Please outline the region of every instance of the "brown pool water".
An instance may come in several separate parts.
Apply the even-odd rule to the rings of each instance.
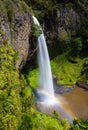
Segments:
[[[70,107],[71,111],[74,113],[77,118],[88,119],[88,91],[86,91],[86,90],[79,87],[76,87],[74,90],[68,93],[63,94],[61,95],[67,102],[67,106]]]
[[[52,97],[50,101],[49,99],[49,102],[47,102],[47,98],[44,102],[38,101],[37,102],[37,109],[42,112],[48,114],[53,115],[53,113],[55,110],[58,114],[60,119],[67,119],[71,124],[74,118],[80,119],[84,119],[84,120],[88,119],[88,91],[87,91],[84,89],[77,87],[72,91],[67,93],[61,94],[55,94],[55,98],[56,102],[54,104],[54,102],[52,103]],[[47,103],[51,102],[50,104]]]

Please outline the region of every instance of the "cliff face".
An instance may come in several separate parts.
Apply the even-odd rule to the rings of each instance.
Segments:
[[[33,12],[35,16],[37,16],[44,31],[50,55],[51,58],[55,57],[55,56],[64,52],[67,51],[69,46],[70,46],[71,40],[72,38],[76,37],[76,36],[81,25],[84,14],[80,15],[76,10],[73,5],[73,3],[69,3],[69,1],[67,0],[65,4],[65,2],[60,2],[60,4],[57,0],[57,4],[54,0],[54,2],[48,1],[47,3],[47,0],[39,2],[40,1],[35,1],[35,5],[33,1],[28,2],[30,1],[25,0],[23,1],[27,1],[29,4],[29,8],[25,3],[25,2],[18,0],[7,0],[9,1],[4,0],[2,1],[4,2],[0,1],[1,8],[0,9],[0,47],[7,38],[9,44],[13,44],[15,48],[19,53],[19,58],[17,62],[17,67],[20,71],[22,69],[26,62],[28,60],[32,62],[32,60],[36,61],[35,59],[36,57],[35,52],[37,52],[37,47],[35,39],[36,38],[31,35],[33,33],[32,26],[32,18],[30,14],[30,5],[32,8],[32,12]]]
[[[60,33],[60,29],[61,27],[65,29],[66,31],[70,31],[72,35],[72,32],[75,32],[75,34],[80,24],[80,21],[79,16],[75,11],[73,8],[69,8],[65,7],[60,9],[57,11],[58,24],[58,28],[56,29],[58,29],[58,33]]]
[[[8,9],[7,9],[5,13],[7,14],[7,18],[1,14],[0,19],[0,44],[1,46],[6,38],[10,44],[13,44],[15,48],[18,52],[19,54],[19,58],[17,62],[17,67],[20,71],[22,69],[25,64],[27,60],[31,60],[32,59],[36,61],[35,58],[35,53],[32,53],[36,50],[36,43],[33,43],[33,41],[31,41],[31,30],[33,33],[32,27],[31,29],[32,24],[32,20],[31,15],[27,12],[31,12],[30,11],[26,11],[26,12],[15,3],[11,3],[11,1],[9,1],[9,3],[4,2],[5,6],[4,5],[3,9],[6,5]],[[44,25],[41,27],[43,27],[46,39],[49,50],[50,56],[53,57],[59,54],[59,53],[63,53],[61,52],[66,49],[67,45],[70,42],[71,38],[72,35],[76,35],[77,29],[79,28],[80,24],[80,20],[79,16],[72,7],[73,6],[69,7],[65,6],[61,6],[57,8],[57,10],[50,11],[42,16],[41,14],[41,16],[39,20],[42,25]],[[20,6],[23,4],[18,2]],[[12,6],[13,8],[13,10],[9,7]],[[40,13],[42,14],[42,12]],[[64,47],[65,49],[63,49]]]
[[[5,41],[6,40],[7,40],[9,44],[13,44],[16,50],[17,52],[18,50],[18,58],[19,56],[17,63],[16,68],[17,66],[17,69],[21,70],[24,65],[26,62],[28,56],[28,52],[30,47],[29,38],[30,38],[31,26],[31,16],[28,12],[22,11],[24,10],[19,7],[18,6],[15,2],[15,1],[13,2],[9,0],[8,2],[6,1],[4,1],[1,3],[3,6],[2,10],[4,11],[6,6],[7,6],[7,8],[6,12],[0,13],[0,47]],[[19,3],[21,7],[21,5],[23,4]],[[9,7],[12,6],[11,8]]]
[[[10,31],[10,27],[8,23],[6,22],[5,21],[4,17],[0,16],[0,47],[2,45],[5,39],[7,39],[9,42],[10,43],[11,36]]]
[[[18,14],[16,14],[15,19],[14,34],[14,45],[16,49],[19,53],[19,59],[17,63],[17,68],[22,69],[22,68],[26,62],[28,55],[28,53],[30,45],[29,41],[31,29],[31,16],[30,15],[26,13],[27,14],[25,14],[21,16]]]
[[[13,29],[13,34],[11,34],[11,28],[9,23],[8,22],[6,23],[3,17],[0,17],[0,21],[1,25],[0,28],[1,32],[0,39],[0,44],[1,46],[6,38],[7,40],[9,43],[9,44],[13,44],[16,50],[17,51],[18,51],[19,60],[17,62],[17,67],[18,69],[22,69],[22,68],[26,62],[28,56],[29,46],[30,48],[29,40],[31,29],[31,16],[27,13],[26,13],[22,15],[18,14],[15,14],[14,21],[13,20],[14,24]]]
[[[67,47],[71,40],[72,35],[73,36],[76,36],[77,32],[80,27],[81,23],[79,14],[71,7],[69,7],[63,6],[65,7],[61,7],[57,9],[58,10],[54,12],[49,14],[50,15],[45,15],[44,22],[45,32],[47,43],[49,47],[50,53],[52,53],[52,50],[55,49],[57,51],[56,54],[55,53],[50,55],[54,56],[52,55],[55,55],[53,54],[57,55],[57,54],[61,53],[66,50],[67,50]]]

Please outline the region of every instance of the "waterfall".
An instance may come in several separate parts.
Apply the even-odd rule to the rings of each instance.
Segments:
[[[39,85],[40,89],[39,89],[35,91],[34,91],[36,95],[37,99],[38,97],[37,104],[37,109],[42,112],[47,113],[53,113],[53,111],[57,111],[59,113],[60,117],[65,118],[72,124],[73,118],[70,113],[66,110],[63,104],[63,100],[64,101],[60,95],[58,95],[58,99],[56,98],[54,94],[53,83],[52,74],[51,72],[50,61],[47,48],[45,39],[42,28],[41,27],[37,19],[33,16],[32,17],[35,25],[36,24],[39,28],[40,31],[41,29],[41,34],[39,35],[37,41],[38,39],[38,57],[39,73]]]
[[[37,41],[38,39],[38,58],[39,72],[39,87],[51,95],[54,96],[53,82],[52,77],[51,69],[49,56],[46,44],[45,38],[41,27],[37,19],[33,16],[32,15],[34,23],[34,24],[38,25],[41,30],[42,33],[39,35]]]

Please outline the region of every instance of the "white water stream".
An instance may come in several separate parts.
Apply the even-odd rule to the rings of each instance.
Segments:
[[[40,36],[38,38],[38,57],[39,71],[39,87],[51,95],[54,96],[53,82],[52,77],[51,69],[50,65],[50,61],[47,48],[45,38],[41,27],[37,19],[33,16],[32,15],[34,23],[39,26],[39,27],[41,30],[42,34],[40,34]]]

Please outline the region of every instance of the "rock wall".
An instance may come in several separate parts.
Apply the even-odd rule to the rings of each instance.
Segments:
[[[60,9],[57,11],[58,24],[58,28],[56,29],[58,29],[58,33],[59,33],[61,28],[65,29],[67,32],[69,30],[71,33],[72,36],[72,32],[75,32],[75,34],[80,25],[80,19],[78,14],[76,13],[78,12],[74,12],[76,11],[72,8],[67,8],[65,7]]]
[[[30,39],[31,31],[32,19],[29,9],[29,8],[25,3],[24,1],[19,1],[21,0],[17,1],[13,0],[14,1],[10,0],[2,0],[4,1],[0,1],[0,6],[1,4],[0,11],[0,46],[2,46],[2,44],[6,41],[4,40],[8,41],[8,45],[9,44],[15,45],[14,46],[16,50],[17,52],[18,50],[18,58],[16,66],[17,69],[21,70],[25,64],[27,60],[27,58],[29,54],[30,42],[29,43]]]
[[[28,56],[28,52],[30,47],[29,38],[30,38],[31,26],[31,15],[27,13],[25,13],[21,15],[19,13],[15,14],[15,15],[13,23],[13,27],[11,29],[11,23],[4,21],[6,20],[2,17],[0,17],[0,33],[1,31],[0,36],[0,47],[3,43],[5,39],[6,41],[6,38],[9,44],[13,44],[16,50],[17,52],[18,50],[18,56],[19,58],[16,65],[17,69],[21,70],[22,68],[25,64]],[[14,32],[11,32],[12,31]]]
[[[62,49],[65,48],[66,50],[66,46],[65,43],[66,45],[68,41],[70,44],[71,37],[76,35],[78,30],[80,27],[81,23],[79,14],[75,11],[73,7],[69,6],[71,7],[68,7],[65,5],[57,9],[58,10],[47,15],[45,15],[43,24],[45,32],[45,34],[46,38],[50,53],[52,57],[60,53],[62,53]],[[53,49],[57,51],[56,52],[55,51],[53,55],[52,52],[52,51]]]
[[[7,39],[10,44],[11,35],[10,32],[10,27],[9,23],[6,22],[4,17],[0,16],[0,47],[2,45],[5,39]]]
[[[19,6],[15,4],[17,3],[11,3],[12,5],[8,5],[7,13],[9,17],[10,21],[6,20],[3,16],[0,15],[0,46],[2,45],[5,39],[7,39],[9,44],[13,44],[15,48],[19,53],[19,58],[16,65],[17,69],[21,70],[25,64],[28,59],[29,61],[32,59],[36,61],[35,59],[36,57],[36,53],[34,52],[37,52],[35,40],[33,44],[33,36],[31,41],[31,32],[34,32],[30,29],[32,29],[32,18],[30,14],[30,13],[25,12],[24,14],[23,8],[18,14]],[[61,53],[67,49],[67,44],[70,43],[72,35],[73,36],[75,36],[79,28],[81,23],[79,14],[75,11],[72,5],[68,6],[70,5],[64,4],[65,5],[59,3],[58,8],[52,11],[45,12],[42,16],[42,13],[40,9],[40,13],[41,12],[40,22],[44,31],[49,51],[50,57],[52,58]],[[16,9],[15,13],[13,12],[12,14],[12,10],[11,6],[13,5],[13,11]],[[14,16],[14,19],[13,17],[11,21],[11,17],[10,15]],[[18,4],[21,6],[21,3]],[[4,4],[8,4],[8,2]]]
[[[30,46],[29,40],[30,36],[31,28],[31,18],[30,14],[25,14],[21,16],[22,15],[17,14],[15,15],[15,19],[14,34],[14,45],[16,49],[19,53],[19,60],[17,62],[17,68],[22,69],[22,68],[26,62],[27,59]]]

